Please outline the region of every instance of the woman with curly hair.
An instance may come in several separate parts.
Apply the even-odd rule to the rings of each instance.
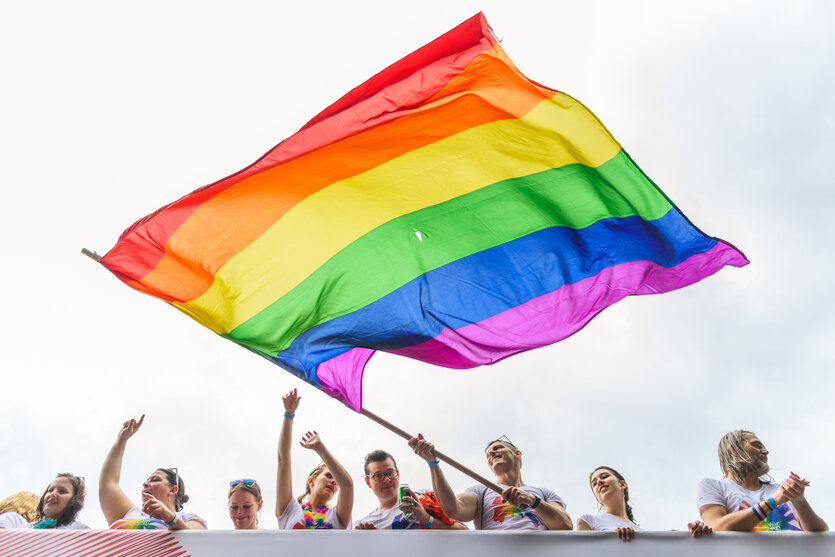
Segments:
[[[89,526],[77,521],[77,516],[83,507],[86,494],[83,478],[67,473],[60,473],[47,487],[39,500],[32,516],[27,515],[25,492],[18,493],[3,501],[2,508],[6,508],[7,504],[16,506],[17,510],[0,514],[0,528],[29,528],[44,529],[48,528],[63,529],[89,529]]]
[[[123,458],[127,442],[141,427],[145,415],[138,420],[132,419],[125,422],[103,464],[99,479],[99,497],[101,508],[110,527],[133,529],[166,528],[171,530],[188,529],[206,529],[206,522],[199,515],[182,512],[183,505],[189,498],[185,491],[184,483],[176,468],[157,468],[143,484],[141,509],[133,504],[121,489],[119,483]]]
[[[314,468],[305,481],[305,492],[294,500],[292,495],[291,452],[292,424],[300,399],[295,389],[282,398],[285,411],[279,439],[278,452],[276,516],[280,529],[343,529],[350,528],[353,502],[353,483],[349,474],[327,449],[316,432],[307,431],[300,443],[302,447],[316,452],[321,458],[323,463]],[[337,492],[341,491],[335,508],[327,505]]]

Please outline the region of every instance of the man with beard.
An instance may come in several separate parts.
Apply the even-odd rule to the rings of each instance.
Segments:
[[[704,522],[714,530],[751,531],[785,530],[828,531],[827,525],[813,510],[805,497],[805,489],[811,483],[791,472],[788,478],[778,485],[768,474],[769,469],[768,460],[769,452],[753,432],[742,430],[735,430],[725,435],[720,441],[718,449],[720,464],[725,477],[721,480],[706,478],[700,482],[698,492],[699,511]]]
[[[482,485],[474,485],[461,494],[456,495],[448,483],[434,453],[434,445],[425,440],[421,434],[409,440],[409,445],[416,454],[429,463],[435,494],[443,510],[449,517],[464,522],[473,520],[476,530],[507,530],[528,529],[573,530],[573,524],[562,499],[550,489],[524,485],[521,474],[522,452],[505,437],[489,442],[485,450],[488,465],[496,476],[496,483],[503,488],[500,494]]]

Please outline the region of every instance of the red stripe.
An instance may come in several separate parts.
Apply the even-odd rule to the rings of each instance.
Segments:
[[[18,557],[24,555],[28,557],[60,557],[65,555],[75,557],[126,557],[130,556],[155,557],[188,557],[188,553],[169,532],[125,531],[96,531],[86,530],[66,531],[0,530],[0,557]]]
[[[410,113],[410,108],[417,108],[441,89],[454,74],[447,73],[452,69],[459,71],[464,68],[480,53],[494,46],[495,42],[483,14],[479,13],[454,29],[390,66],[341,98],[305,125],[300,131],[280,143],[250,166],[225,178],[197,190],[141,219],[129,227],[120,237],[113,251],[130,235],[136,234],[151,240],[152,245],[164,246],[170,237],[198,207],[217,194],[247,177],[316,150],[344,138]],[[156,266],[165,251],[161,249],[132,251],[133,264],[131,277],[112,270],[122,281],[138,280]],[[417,73],[421,73],[421,90],[416,90],[412,80],[399,86],[398,81]],[[366,101],[361,110],[357,110],[357,103]],[[166,213],[166,219],[154,219],[162,213]],[[373,97],[384,88],[386,94]],[[392,106],[400,107],[398,111],[391,111]],[[146,225],[153,228],[145,231]]]

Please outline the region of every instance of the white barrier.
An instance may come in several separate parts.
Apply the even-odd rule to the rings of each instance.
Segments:
[[[835,534],[824,534],[789,532],[739,533],[717,533],[694,540],[685,532],[639,532],[633,541],[624,544],[611,532],[553,532],[535,531],[513,532],[350,531],[185,531],[175,532],[108,530],[65,531],[21,530],[0,530],[0,557],[186,557],[322,555],[353,557],[419,557],[451,555],[458,557],[479,557],[523,555],[527,557],[588,557],[624,556],[677,557],[701,556],[756,557],[799,555],[811,557],[832,557],[835,553]]]

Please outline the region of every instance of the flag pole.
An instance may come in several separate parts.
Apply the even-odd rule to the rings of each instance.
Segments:
[[[97,262],[99,262],[101,258],[101,256],[94,251],[89,250],[86,248],[82,248],[81,253],[89,257]]]
[[[438,459],[446,463],[480,483],[491,489],[497,493],[501,494],[503,490],[498,484],[484,477],[435,449],[433,452]],[[365,416],[393,432],[403,438],[408,440],[415,436],[411,435],[398,427],[364,408],[363,408],[360,413]]]

